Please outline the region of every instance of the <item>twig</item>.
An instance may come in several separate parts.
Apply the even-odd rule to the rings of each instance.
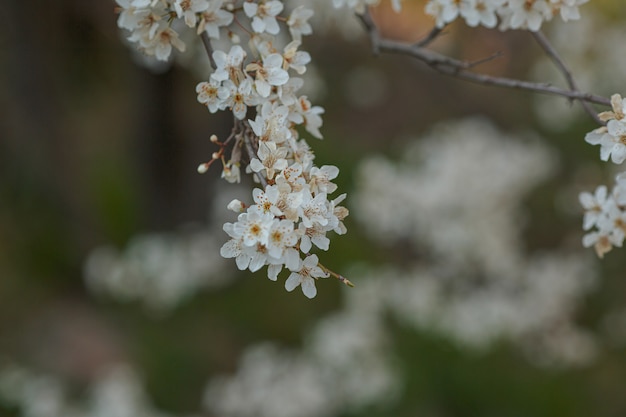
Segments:
[[[479,59],[468,63],[467,68],[472,68],[480,65],[498,58],[504,55],[503,51],[498,51],[485,58]]]
[[[213,51],[214,53],[210,39],[206,31],[203,31],[200,35],[203,44],[209,58],[211,66],[214,70],[218,68],[213,57]]]
[[[252,145],[252,141],[250,133],[251,129],[247,126],[246,122],[235,120],[235,125],[240,127],[240,135],[241,135],[246,153],[248,154],[249,160],[251,160],[256,157],[256,153]],[[254,172],[257,178],[265,190],[268,185],[267,180],[262,176],[260,172]]]
[[[442,28],[434,27],[426,37],[425,37],[421,40],[415,43],[414,46],[419,47],[425,47],[433,41],[438,36],[442,33],[445,27]]]
[[[337,279],[344,284],[349,287],[353,288],[354,284],[349,280],[343,276],[331,270],[320,263],[318,263],[318,265],[324,272]]]
[[[610,106],[610,100],[605,97],[576,90],[567,90],[556,87],[548,83],[540,83],[495,76],[469,71],[473,64],[455,59],[424,48],[416,44],[412,45],[381,38],[370,16],[366,11],[360,18],[368,33],[375,53],[384,52],[395,53],[410,56],[424,63],[440,73],[479,84],[531,91],[544,94],[561,96],[572,99]]]
[[[366,12],[362,14],[356,14],[363,24],[370,38],[370,40],[374,54],[378,55],[380,51],[379,48],[380,40],[380,36],[377,30],[369,12]]]
[[[530,33],[559,70],[563,75],[571,91],[579,91],[573,76],[571,72],[558,53],[553,47],[543,33],[541,31],[531,32]],[[599,124],[604,124],[592,107],[585,100],[579,100],[585,111]]]

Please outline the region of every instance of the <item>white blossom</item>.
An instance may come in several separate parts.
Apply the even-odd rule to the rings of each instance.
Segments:
[[[272,179],[274,176],[276,171],[285,169],[288,165],[286,158],[287,152],[285,148],[279,147],[273,142],[259,142],[258,158],[251,159],[250,166],[253,172],[258,172],[265,171],[267,178]]]
[[[310,255],[300,262],[299,267],[291,273],[285,284],[286,290],[290,292],[300,285],[305,296],[309,298],[313,298],[317,295],[317,290],[315,286],[315,280],[321,278],[327,278],[328,274],[319,267],[319,258],[315,255]]]
[[[509,0],[507,6],[509,10],[507,12],[508,21],[507,22],[509,27],[513,29],[527,29],[531,31],[538,31],[545,20],[550,20],[552,16],[552,10],[546,0]]]
[[[245,78],[238,86],[230,80],[224,81],[218,92],[218,96],[224,106],[230,108],[237,119],[241,120],[245,118],[247,111],[249,105],[255,105],[257,101],[252,88],[252,80],[249,78]]]
[[[217,67],[211,75],[211,78],[220,81],[230,80],[234,82],[238,82],[243,77],[242,66],[243,61],[246,56],[246,53],[240,45],[233,45],[228,54],[220,50],[213,51],[213,58]]]
[[[604,210],[603,208],[607,203],[607,186],[598,186],[594,194],[586,192],[580,193],[579,198],[581,204],[585,210],[585,213],[583,221],[583,229],[588,230],[597,224]]]
[[[220,27],[228,26],[233,22],[234,16],[232,13],[222,8],[224,0],[213,0],[209,5],[209,7],[200,14],[200,22],[197,29],[197,33],[200,34],[205,30],[210,38],[216,39],[220,39],[220,35],[219,31]]]
[[[208,0],[174,0],[174,8],[178,17],[183,18],[188,27],[195,27],[197,22],[197,14],[204,11],[208,9],[209,5]]]
[[[274,258],[279,259],[283,257],[285,250],[294,246],[297,242],[297,237],[294,231],[294,222],[287,220],[281,220],[275,219],[270,229],[267,246],[268,254]]]
[[[282,2],[277,0],[272,0],[268,1],[264,1],[260,3],[246,2],[243,5],[245,14],[249,17],[252,17],[252,27],[255,32],[260,33],[266,32],[273,35],[279,34],[280,29],[276,17],[283,9],[284,6]]]
[[[203,82],[199,83],[196,87],[197,99],[199,103],[205,104],[211,113],[215,113],[219,110],[223,110],[225,107],[223,99],[220,98],[218,93],[221,83],[211,78],[208,82]]]
[[[312,34],[312,28],[308,21],[314,14],[313,10],[306,8],[303,6],[299,6],[292,11],[287,21],[287,23],[291,35],[294,40],[300,41],[303,35],[308,35]]]
[[[247,212],[239,215],[236,223],[234,223],[233,228],[235,235],[241,237],[244,245],[249,247],[257,245],[257,244],[266,245],[267,243],[269,232],[274,216],[269,213],[264,213],[258,210],[249,209]]]
[[[311,60],[310,55],[306,52],[297,50],[300,45],[300,41],[294,40],[285,46],[283,54],[283,69],[287,70],[291,68],[297,73],[301,75],[306,72],[306,66]]]
[[[269,96],[271,91],[272,86],[279,86],[284,84],[288,81],[289,77],[288,73],[282,68],[283,58],[280,54],[274,53],[263,58],[262,64],[256,63],[251,63],[246,67],[246,71],[250,71],[255,73],[255,78],[254,85],[260,96],[265,98]]]

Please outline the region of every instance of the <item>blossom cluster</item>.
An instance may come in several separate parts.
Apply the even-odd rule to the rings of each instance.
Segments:
[[[435,18],[437,27],[442,28],[460,17],[470,26],[475,27],[480,25],[489,28],[495,28],[500,21],[499,30],[520,29],[525,29],[538,32],[544,22],[552,20],[558,14],[564,21],[580,19],[579,6],[587,2],[589,0],[430,0],[426,6],[426,13]]]
[[[18,365],[4,365],[0,369],[0,405],[17,411],[15,415],[34,417],[86,417],[119,416],[172,417],[169,413],[159,410],[151,403],[139,377],[129,365],[117,364],[105,369],[95,380],[89,383],[88,389],[84,389],[84,394],[78,399],[69,382],[57,376],[36,372]]]
[[[121,301],[137,301],[142,303],[150,313],[160,315],[165,314],[172,310],[201,289],[205,290],[222,288],[233,279],[233,275],[227,265],[228,261],[219,256],[220,239],[211,230],[186,227],[176,232],[143,234],[132,237],[123,251],[107,245],[95,248],[86,259],[84,267],[84,276],[87,287],[94,295],[113,297]]]
[[[403,251],[411,251],[400,266],[397,259],[379,268],[364,267],[357,288],[349,293],[350,298],[370,294],[361,304],[372,310],[377,303],[383,311],[392,313],[405,324],[429,331],[435,331],[465,347],[483,351],[502,339],[510,341],[540,365],[583,365],[593,359],[598,347],[588,330],[576,323],[576,313],[584,298],[595,286],[592,258],[574,250],[529,251],[523,237],[526,202],[531,193],[557,172],[556,154],[539,140],[534,141],[528,134],[506,134],[484,119],[469,119],[460,121],[449,120],[404,148],[400,161],[378,156],[364,160],[359,167],[354,195],[354,216],[372,238],[394,250],[401,245]]]
[[[303,36],[313,33],[309,21],[314,11],[303,6],[297,7],[284,16],[284,2],[276,0],[247,1],[227,0],[117,0],[120,10],[118,25],[131,32],[129,40],[136,43],[140,50],[161,60],[168,60],[174,47],[183,52],[186,47],[173,28],[174,23],[181,21],[200,35],[209,54],[213,70],[208,80],[200,82],[196,88],[197,98],[210,112],[231,111],[234,117],[234,126],[232,135],[221,143],[214,134],[211,138],[220,148],[209,162],[200,165],[198,171],[203,174],[216,161],[223,163],[222,177],[229,182],[240,182],[242,171],[252,175],[262,187],[253,189],[251,205],[234,199],[227,207],[240,214],[236,222],[224,224],[224,230],[231,238],[219,251],[224,258],[234,258],[238,269],[256,271],[268,265],[268,277],[274,281],[285,266],[291,273],[284,285],[289,292],[300,285],[305,295],[310,298],[316,295],[315,280],[330,276],[331,272],[320,264],[317,255],[309,253],[313,247],[328,251],[330,241],[326,235],[330,230],[342,235],[346,230],[342,222],[349,210],[339,205],[345,197],[345,193],[333,199],[328,196],[338,188],[332,181],[339,175],[339,169],[333,165],[315,166],[313,152],[298,130],[299,125],[314,137],[322,139],[321,131],[323,108],[313,105],[306,96],[298,93],[305,83],[298,75],[304,74],[311,59],[309,53],[299,50]],[[222,32],[228,33],[227,42],[219,42],[219,48],[213,48],[212,40],[220,39]],[[348,1],[347,6],[359,9],[361,2]],[[249,38],[247,44],[241,41],[242,35]],[[231,149],[230,158],[225,157],[227,148]],[[350,282],[335,274],[341,281]]]
[[[610,193],[605,185],[597,187],[594,193],[582,192],[579,196],[579,200],[585,211],[583,222],[583,230],[593,230],[583,236],[583,246],[588,247],[594,247],[598,256],[601,258],[615,246],[621,247],[626,237],[626,171],[616,175],[616,183]],[[626,99],[615,93],[611,98],[612,111],[601,112],[598,116],[600,120],[607,124],[586,134],[585,141],[591,144],[600,146],[600,158],[604,161],[610,160],[616,164],[622,164],[626,159]]]

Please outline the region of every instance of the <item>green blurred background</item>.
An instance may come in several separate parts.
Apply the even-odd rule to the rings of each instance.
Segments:
[[[109,298],[96,298],[85,289],[82,266],[90,251],[103,244],[124,248],[133,235],[175,231],[187,224],[207,224],[219,177],[217,169],[198,176],[196,167],[214,152],[208,136],[229,132],[231,119],[226,114],[210,115],[196,100],[194,90],[199,75],[177,65],[157,73],[136,65],[117,28],[113,2],[98,0],[6,1],[0,16],[0,329],[0,360],[62,377],[80,390],[108,366],[122,360],[138,368],[150,397],[158,408],[180,414],[199,413],[205,382],[215,374],[235,371],[240,354],[253,343],[270,340],[295,349],[303,344],[303,335],[321,318],[341,308],[343,289],[334,281],[319,282],[317,298],[312,301],[248,272],[220,291],[199,292],[166,316],[149,315],[139,303],[121,303]],[[354,187],[354,171],[362,158],[378,153],[397,158],[408,138],[416,137],[437,122],[477,114],[490,118],[503,130],[534,129],[562,153],[558,175],[531,195],[527,202],[529,221],[523,235],[530,251],[580,244],[580,216],[564,216],[553,207],[557,191],[580,180],[578,166],[586,166],[586,185],[610,181],[612,173],[597,162],[597,153],[581,139],[595,125],[577,108],[578,120],[556,133],[537,121],[532,94],[472,85],[436,74],[400,56],[372,56],[367,39],[347,40],[330,29],[305,40],[304,49],[310,52],[325,91],[314,102],[324,107],[324,141],[310,140],[319,164],[335,164],[341,168],[339,186],[350,194]],[[478,355],[432,333],[415,331],[389,319],[388,326],[393,335],[393,359],[406,375],[406,383],[391,408],[362,410],[353,416],[626,416],[626,345],[607,346],[592,364],[571,370],[534,367],[506,342]],[[541,53],[527,33],[468,29],[458,22],[439,46],[456,57],[483,57],[501,49],[505,56],[485,66],[485,71],[525,78]],[[579,313],[579,321],[601,335],[603,316],[626,305],[623,254],[617,249],[601,263],[601,282]],[[379,248],[353,219],[348,218],[348,234],[334,239],[325,263],[340,271],[359,261],[403,263],[400,248]],[[624,26],[626,15],[621,1],[596,0],[584,6],[608,17],[611,25]],[[394,36],[410,37],[428,32],[427,19],[398,23],[381,11],[377,19],[394,27]],[[375,93],[347,87],[349,77],[365,69],[383,78]],[[12,405],[0,406],[0,415],[22,415]],[[423,3],[406,1],[408,11],[418,13]],[[367,96],[375,94],[374,100],[358,100],[351,88]]]

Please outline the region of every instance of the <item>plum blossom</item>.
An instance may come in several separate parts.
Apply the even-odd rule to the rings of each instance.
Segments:
[[[255,32],[260,33],[266,32],[273,35],[279,34],[280,28],[275,17],[282,12],[284,6],[283,3],[277,0],[271,0],[260,4],[249,2],[245,2],[243,5],[244,11],[247,16],[252,18],[252,27]]]
[[[275,219],[269,232],[268,242],[267,246],[269,255],[275,258],[279,259],[283,257],[285,250],[294,246],[297,242],[297,238],[294,229],[294,223],[288,220],[281,220]]]
[[[337,188],[336,184],[330,182],[337,177],[339,173],[339,169],[335,166],[325,165],[320,168],[317,167],[313,167],[310,172],[310,178],[309,185],[312,191],[318,192],[329,193],[327,194],[334,192]]]
[[[207,82],[200,82],[196,87],[197,99],[199,103],[205,104],[211,113],[215,113],[219,110],[223,110],[225,108],[223,100],[219,96],[218,92],[219,92],[220,83],[214,80],[215,79],[211,79]]]
[[[143,26],[137,29],[128,39],[132,42],[138,42],[141,50],[146,54],[151,56],[155,56],[157,60],[164,61],[168,60],[172,51],[172,46],[181,52],[185,51],[186,47],[185,43],[179,38],[179,34],[174,30],[163,20],[155,20],[153,24]],[[149,21],[153,21],[152,16]]]
[[[209,7],[200,14],[200,23],[198,24],[197,33],[201,34],[204,30],[210,38],[219,39],[220,35],[219,31],[220,27],[228,26],[233,22],[234,16],[232,13],[222,8],[224,0],[213,0],[209,5]]]
[[[253,191],[253,198],[257,206],[262,212],[267,213],[271,213],[276,216],[280,216],[284,214],[279,207],[280,197],[281,197],[279,187],[275,185],[269,185],[264,191],[256,187]]]
[[[252,105],[256,104],[256,99],[253,93],[251,78],[245,78],[238,86],[230,80],[226,80],[220,88],[218,92],[218,96],[224,106],[230,108],[237,119],[242,120],[246,114],[248,105]]]
[[[287,153],[286,149],[282,147],[278,148],[275,142],[260,142],[259,146],[258,157],[260,159],[255,158],[250,161],[250,167],[253,172],[260,172],[264,170],[268,179],[272,179],[274,176],[276,171],[285,169],[288,165],[286,158]]]
[[[264,213],[258,210],[249,209],[246,213],[239,214],[237,222],[233,226],[234,233],[241,238],[244,245],[250,247],[259,244],[263,245],[267,244],[270,229],[274,216],[269,213]]]
[[[305,296],[309,298],[313,298],[317,295],[317,290],[315,286],[315,280],[321,278],[326,278],[330,276],[319,267],[319,258],[315,255],[310,255],[304,259],[296,270],[291,273],[285,284],[286,290],[290,292],[300,285]]]
[[[232,238],[222,246],[220,250],[220,255],[225,258],[235,258],[236,264],[239,270],[244,270],[248,268],[252,256],[244,251],[243,239],[240,233],[235,232],[233,223],[224,223],[223,230]]]
[[[197,22],[197,14],[206,10],[209,6],[209,2],[206,0],[174,0],[174,8],[178,17],[183,18],[188,27],[195,27]]]
[[[587,134],[584,140],[593,145],[600,145],[600,159],[607,162],[610,158],[613,163],[620,164],[626,160],[626,122],[620,120],[612,119],[608,121],[607,126],[603,126]]]
[[[287,21],[287,24],[289,28],[289,31],[293,39],[299,41],[301,40],[303,35],[308,35],[312,34],[312,28],[308,21],[314,14],[313,10],[301,6],[294,8]]]
[[[313,243],[317,247],[323,250],[328,250],[329,248],[330,240],[326,236],[327,229],[317,224],[307,228],[303,223],[300,223],[298,231],[301,237],[300,250],[304,253],[309,253],[312,248]]]
[[[264,142],[271,141],[280,144],[291,138],[292,134],[287,125],[287,118],[289,114],[289,110],[286,106],[274,105],[266,101],[262,107],[260,112],[254,120],[249,121],[250,125],[260,141]]]
[[[538,31],[543,23],[550,20],[556,15],[560,15],[563,21],[580,19],[580,15],[578,7],[589,0],[429,0],[425,7],[425,12],[434,18],[437,27],[441,28],[461,17],[468,26],[474,27],[480,25],[490,28],[494,28],[500,19],[500,30],[517,29],[524,29],[532,31]]]
[[[586,192],[580,193],[579,198],[581,204],[585,210],[585,214],[583,220],[583,229],[588,230],[597,224],[603,212],[603,208],[607,203],[607,187],[603,185],[597,188],[594,194]]]
[[[283,54],[283,69],[287,70],[287,69],[291,68],[297,73],[301,75],[306,72],[306,66],[311,60],[310,55],[306,52],[302,51],[298,51],[298,48],[302,42],[295,40],[285,46]]]
[[[538,31],[540,28],[544,20],[549,20],[552,16],[552,10],[546,0],[509,0],[508,4],[510,17],[508,23],[512,29],[527,29],[531,31]]]
[[[220,50],[214,51],[213,58],[217,66],[216,70],[211,74],[211,78],[217,81],[224,81],[229,79],[234,82],[239,81],[243,76],[241,68],[243,61],[246,56],[246,53],[240,45],[233,45],[228,54]]]
[[[283,62],[283,58],[280,54],[274,53],[263,58],[262,64],[256,63],[251,63],[246,67],[246,71],[255,73],[255,78],[254,85],[260,96],[265,98],[269,96],[271,91],[272,86],[279,86],[284,84],[288,81],[289,77],[288,73],[282,68]]]
[[[324,113],[324,109],[319,106],[312,106],[312,105],[306,96],[301,96],[294,104],[292,107],[292,111],[290,114],[290,119],[296,123],[304,123],[306,130],[318,139],[322,139],[322,135],[319,129],[322,125],[323,121],[320,115]]]

